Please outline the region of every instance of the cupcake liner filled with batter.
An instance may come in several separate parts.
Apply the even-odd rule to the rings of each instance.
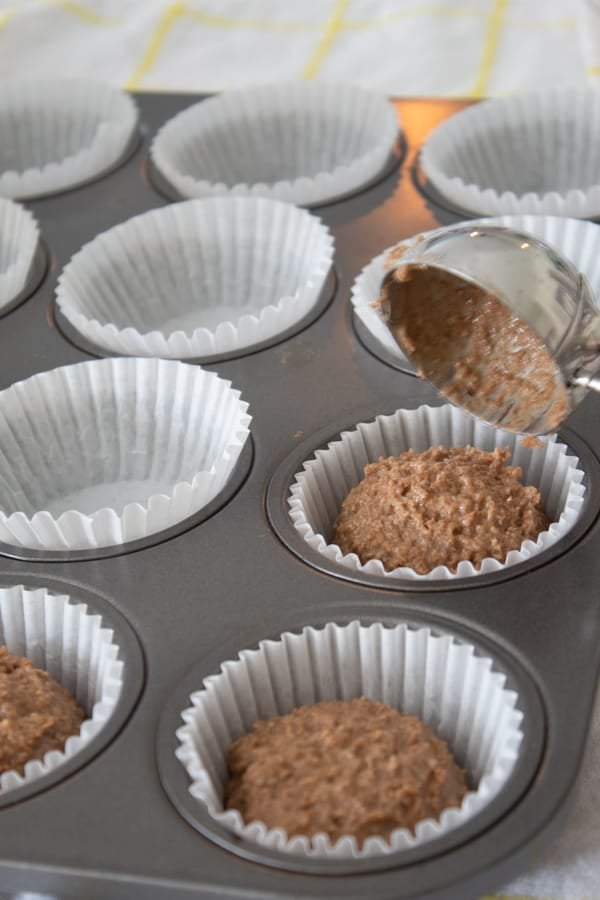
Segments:
[[[459,208],[485,215],[515,214],[519,213],[561,215],[582,218],[599,216],[600,212],[600,181],[594,156],[590,149],[596,146],[600,135],[600,96],[594,87],[569,86],[530,92],[492,99],[460,111],[437,127],[424,142],[420,157],[421,167],[428,180],[441,195]]]
[[[131,357],[89,361],[35,375],[0,392],[0,540],[11,545],[46,550],[92,549],[125,543],[159,532],[189,517],[208,504],[224,488],[248,436],[250,419],[246,405],[231,383],[204,369],[174,361]]]
[[[33,215],[25,208],[11,200],[0,197],[0,314],[26,288],[34,262],[40,239],[39,225]]]
[[[600,297],[600,225],[565,216],[529,215],[507,215],[473,220],[473,225],[483,221],[490,225],[500,225],[530,234],[541,239],[552,246],[585,276],[595,297]],[[411,235],[397,244],[387,248],[364,267],[355,280],[351,292],[351,302],[355,314],[376,341],[382,352],[397,360],[402,369],[414,371],[414,366],[400,349],[379,309],[377,301],[384,276],[406,247],[408,251],[417,239],[428,236],[432,232],[425,232],[419,235]]]
[[[120,698],[123,682],[123,664],[119,657],[119,645],[114,641],[112,630],[102,626],[102,616],[90,613],[85,604],[75,602],[66,595],[51,593],[44,588],[30,589],[18,585],[0,588],[0,647],[5,647],[12,656],[29,660],[34,668],[42,670],[69,692],[82,709],[84,717],[61,748],[53,749],[12,769],[4,768],[0,773],[0,797],[53,771],[82,750],[103,728],[110,718]],[[3,681],[4,710],[1,724],[3,760],[14,753],[16,759],[22,756],[21,739],[34,747],[47,734],[59,713],[49,703],[46,708],[35,709],[32,702],[29,714],[12,717],[10,710],[19,708],[18,698],[11,694],[11,687]]]
[[[4,82],[0,102],[0,195],[15,198],[37,197],[62,192],[99,176],[119,162],[133,139],[138,119],[137,107],[130,96],[108,84],[84,79],[46,78],[42,79],[12,79]]]
[[[584,474],[575,455],[554,434],[531,441],[472,418],[452,405],[436,407],[423,406],[415,410],[403,410],[354,427],[306,460],[291,485],[288,498],[289,512],[295,529],[315,552],[344,569],[394,579],[448,579],[495,572],[533,557],[560,540],[576,522],[585,502]],[[437,459],[440,475],[429,460],[429,480],[421,482],[422,475],[409,476],[408,498],[394,497],[400,488],[390,483],[390,501],[380,509],[381,491],[375,484],[372,519],[363,521],[364,509],[357,512],[358,531],[365,534],[374,522],[377,526],[376,550],[344,550],[335,542],[338,534],[347,533],[347,517],[340,533],[340,515],[345,500],[364,478],[366,466],[412,451],[446,457],[449,448],[470,448],[500,457],[489,456],[491,469],[498,466],[503,453],[508,451],[504,464],[521,469],[519,482],[539,493],[538,499],[545,514],[543,531],[522,541],[499,558],[471,554],[465,549],[466,559],[456,558],[454,548],[443,563],[438,555],[439,548],[468,545],[472,533],[473,544],[492,530],[484,523],[500,520],[494,509],[504,514],[506,498],[496,500],[478,485],[478,468],[464,470],[472,482],[466,489],[463,508],[456,483],[450,489],[445,486],[448,459]],[[410,503],[416,503],[421,526],[414,520],[408,529],[398,526],[395,504],[410,510]],[[417,527],[426,529],[427,535],[415,535],[433,554],[410,556],[410,545]],[[449,519],[446,509],[437,509],[452,500],[456,510]],[[383,478],[387,464],[381,464],[371,473]],[[407,560],[401,565],[385,565],[385,561],[400,558]],[[425,563],[431,558],[437,560],[430,570]],[[385,552],[381,552],[383,532]]]
[[[472,645],[459,642],[451,635],[434,635],[428,628],[413,629],[401,624],[389,628],[379,623],[364,626],[355,621],[345,626],[330,623],[323,628],[305,627],[301,633],[284,633],[277,640],[262,640],[257,649],[241,651],[237,659],[221,663],[220,672],[203,680],[203,686],[190,696],[191,706],[181,713],[185,724],[176,731],[180,743],[175,753],[190,776],[190,792],[200,803],[204,803],[215,820],[237,835],[269,848],[307,857],[357,859],[401,851],[434,839],[467,822],[501,791],[519,759],[523,714],[517,709],[518,695],[505,687],[506,675],[495,670],[491,659],[478,654]],[[439,813],[383,835],[375,832],[363,839],[344,831],[344,815],[371,823],[382,820],[371,791],[360,797],[359,775],[353,791],[342,786],[349,767],[356,762],[346,758],[347,747],[335,749],[335,730],[320,751],[328,767],[328,778],[353,800],[349,806],[329,783],[323,788],[323,797],[308,801],[308,787],[296,820],[304,823],[309,834],[298,831],[292,804],[289,832],[280,827],[267,828],[262,821],[245,821],[237,808],[224,808],[224,797],[231,796],[231,771],[228,771],[228,748],[251,730],[256,722],[331,701],[361,702],[362,697],[419,719],[446,745],[457,766],[465,770],[467,791],[455,805],[450,805]],[[286,765],[297,767],[296,745],[288,749],[292,756],[287,764],[279,757],[289,751],[281,748],[271,766],[281,770],[282,785],[265,775],[277,805],[286,792]],[[311,823],[311,803],[319,822],[327,819],[323,803],[330,805],[340,836],[330,840],[330,831],[317,831]],[[343,728],[348,710],[336,704],[335,713]],[[319,788],[319,774],[304,773]],[[229,757],[229,767],[235,767],[235,748]],[[366,744],[382,735],[365,736]],[[362,751],[358,744],[352,745],[354,754]],[[335,761],[338,757],[340,772],[336,774]]]
[[[391,103],[383,96],[364,88],[349,84],[298,82],[265,85],[235,90],[194,104],[168,121],[159,131],[151,147],[151,158],[154,166],[174,191],[183,198],[227,194],[263,196],[303,205],[318,205],[357,191],[379,175],[393,152],[399,129],[396,113]]]
[[[331,267],[334,238],[317,217],[288,203],[257,197],[220,197],[188,201],[146,212],[97,236],[74,256],[60,275],[56,297],[59,310],[77,331],[96,346],[120,354],[187,359],[237,351],[269,339],[297,324],[318,302]]]

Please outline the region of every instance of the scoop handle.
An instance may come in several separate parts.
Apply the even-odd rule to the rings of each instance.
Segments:
[[[572,333],[568,336],[571,345],[569,365],[570,371],[565,373],[570,386],[593,390],[600,391],[600,313],[588,285],[580,274],[579,306],[574,320]]]

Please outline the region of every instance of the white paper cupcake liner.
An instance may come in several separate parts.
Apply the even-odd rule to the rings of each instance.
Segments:
[[[428,628],[413,630],[402,624],[390,628],[377,623],[365,627],[354,621],[345,627],[330,623],[322,629],[307,627],[299,634],[285,633],[277,640],[262,640],[257,650],[243,650],[237,659],[222,663],[220,673],[203,680],[204,688],[190,695],[191,706],[181,713],[185,724],[176,731],[180,744],[175,752],[191,778],[190,793],[206,806],[216,821],[238,835],[266,847],[298,855],[322,858],[366,858],[414,847],[454,830],[483,809],[501,790],[517,763],[522,736],[522,713],[516,709],[518,694],[505,688],[505,675],[493,670],[492,660],[478,655],[472,645],[460,643],[450,635],[434,636]],[[414,835],[409,829],[394,830],[389,842],[372,836],[359,848],[354,837],[345,835],[333,845],[327,835],[288,837],[282,829],[268,829],[260,822],[244,824],[239,811],[222,809],[224,788],[227,778],[226,755],[230,743],[251,729],[254,721],[290,712],[294,707],[330,700],[349,700],[365,696],[406,713],[418,716],[447,743],[459,765],[466,769],[472,787],[460,807],[445,810],[438,821],[429,818],[417,824]]]
[[[107,170],[118,161],[125,151],[135,131],[138,117],[136,105],[130,96],[108,84],[83,79],[46,78],[42,79],[16,79],[3,82],[0,98],[0,195],[17,198],[47,195],[65,190],[92,179]]]
[[[553,435],[539,437],[540,445],[532,449],[524,445],[521,436],[497,429],[464,413],[448,403],[439,407],[423,406],[415,410],[400,410],[390,416],[379,416],[372,422],[358,424],[354,430],[346,431],[304,463],[291,486],[288,500],[291,518],[295,528],[312,549],[346,570],[393,579],[451,579],[495,572],[535,556],[561,539],[577,521],[585,501],[584,473],[577,458]],[[339,546],[331,542],[334,522],[349,491],[363,479],[365,465],[383,457],[396,456],[410,449],[419,452],[439,445],[447,447],[471,446],[489,452],[496,448],[509,447],[512,453],[508,464],[522,467],[522,483],[536,486],[540,492],[543,506],[551,522],[549,529],[539,534],[536,541],[525,540],[520,548],[509,552],[504,562],[489,558],[484,559],[478,569],[468,560],[460,561],[454,574],[445,566],[438,566],[428,573],[420,574],[410,567],[400,567],[387,572],[380,560],[370,560],[363,564],[355,553],[344,555]]]
[[[580,218],[600,216],[600,177],[593,149],[600,139],[600,95],[595,87],[570,86],[527,93],[489,100],[461,111],[438,126],[426,140],[421,151],[420,163],[428,179],[442,195],[460,208],[486,215],[526,213],[570,216]]]
[[[118,358],[80,363],[39,374],[0,392],[0,540],[12,545],[47,550],[94,549],[140,539],[176,524],[206,506],[226,484],[250,431],[246,405],[228,381],[198,367],[169,360]]]
[[[508,215],[485,219],[487,224],[501,225],[531,234],[551,245],[586,277],[595,298],[600,301],[600,225],[563,216]],[[379,295],[382,280],[389,266],[389,258],[395,249],[403,246],[410,247],[421,235],[414,235],[385,250],[369,262],[355,279],[351,293],[351,301],[356,315],[383,349],[402,362],[414,369],[394,339],[381,314],[376,301]],[[425,237],[432,232],[423,232]]]
[[[303,205],[320,204],[358,190],[381,172],[393,149],[399,129],[396,111],[384,96],[351,84],[299,82],[264,85],[232,91],[193,105],[167,122],[158,133],[150,149],[153,165],[182,198],[228,194],[264,196]]]
[[[234,351],[271,338],[300,321],[318,301],[331,267],[334,242],[329,230],[318,218],[290,204],[255,197],[223,197],[182,202],[135,217],[97,236],[73,257],[59,278],[56,299],[61,312],[78,332],[96,345],[120,354],[177,358],[194,358]]]
[[[40,760],[27,762],[23,775],[13,770],[0,774],[0,795],[33,781],[54,770],[81,751],[102,729],[109,720],[119,700],[123,684],[123,664],[119,657],[119,646],[113,641],[113,631],[102,626],[101,615],[90,613],[84,603],[74,604],[67,595],[52,594],[43,588],[29,589],[19,585],[0,589],[0,645],[5,645],[12,655],[28,657],[35,667],[46,671],[72,693],[89,716],[82,724],[80,733],[69,737],[62,751],[50,751]]]
[[[39,227],[35,218],[28,210],[16,203],[0,197],[0,312],[14,300],[26,287],[39,243]]]

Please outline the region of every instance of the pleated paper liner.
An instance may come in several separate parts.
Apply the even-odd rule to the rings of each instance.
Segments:
[[[417,847],[458,828],[486,807],[503,788],[517,764],[523,733],[521,712],[517,709],[518,695],[505,687],[506,675],[494,670],[493,660],[477,653],[471,644],[458,642],[451,634],[436,635],[427,627],[412,629],[403,624],[389,627],[379,623],[364,626],[355,621],[347,625],[328,624],[323,628],[305,627],[300,634],[285,632],[276,640],[263,640],[255,650],[242,650],[237,658],[222,663],[218,674],[207,677],[190,698],[190,706],[181,713],[184,724],[176,731],[179,745],[175,753],[189,775],[191,796],[206,807],[214,821],[236,835],[261,846],[300,857],[355,860],[368,859]],[[325,834],[289,837],[282,829],[268,830],[262,822],[244,823],[239,812],[222,808],[227,776],[226,755],[230,743],[250,730],[255,721],[290,712],[293,708],[326,700],[348,700],[364,696],[420,718],[447,743],[458,763],[466,769],[470,788],[460,808],[445,809],[438,821],[427,819],[417,824],[414,834],[407,829],[396,829],[388,842],[378,837],[368,838],[360,848],[351,834],[333,844]]]
[[[596,298],[600,298],[600,226],[573,218],[558,216],[508,215],[486,218],[485,222],[527,232],[551,245],[585,276]],[[393,258],[394,249],[404,246],[409,247],[420,235],[413,235],[388,248],[369,262],[356,278],[351,291],[351,301],[354,313],[368,337],[369,348],[373,353],[400,370],[414,374],[416,368],[406,357],[393,338],[378,309],[376,301],[379,295],[381,282]],[[474,224],[483,220],[473,220]]]
[[[525,214],[541,214],[588,218],[600,216],[600,183],[594,151],[600,137],[600,95],[595,87],[568,86],[524,93],[485,101],[461,111],[438,126],[425,141],[420,154],[420,165],[425,176],[439,194],[458,208],[482,215]]]
[[[0,197],[0,315],[7,311],[27,293],[29,287],[33,288],[33,282],[36,278],[37,258],[44,255],[40,245],[40,231],[38,223],[32,213],[19,204],[7,199]]]
[[[60,275],[56,296],[57,308],[79,334],[96,346],[117,354],[195,359],[243,350],[273,338],[299,323],[317,306],[332,266],[333,237],[317,217],[288,203],[253,197],[219,197],[183,202],[141,214],[97,236],[74,256]]]
[[[44,588],[30,589],[20,585],[0,588],[0,646],[5,645],[11,654],[28,658],[35,667],[46,671],[76,698],[87,714],[79,732],[67,738],[64,749],[49,751],[42,759],[26,762],[23,774],[13,769],[0,773],[0,802],[10,793],[32,783],[65,765],[89,746],[90,742],[106,727],[115,712],[123,691],[124,667],[120,649],[112,630],[104,625],[101,615],[92,613],[85,603],[75,602],[67,595],[52,593]]]
[[[393,106],[384,96],[359,86],[324,82],[291,82],[238,89],[194,104],[168,121],[159,131],[150,149],[152,164],[171,189],[184,198],[227,194],[263,196],[305,206],[322,204],[358,191],[381,175],[394,151],[399,133],[398,119]]]
[[[15,198],[37,197],[59,193],[94,179],[118,164],[134,141],[138,119],[137,107],[131,97],[113,86],[92,80],[49,77],[42,79],[11,79],[4,82],[0,100],[0,195]]]
[[[79,363],[36,375],[0,392],[0,540],[12,546],[61,551],[101,548],[131,542],[165,530],[206,506],[224,488],[248,437],[250,420],[246,404],[230,383],[199,367],[169,360],[118,358]]]
[[[501,430],[468,416],[456,407],[448,404],[438,407],[422,406],[415,410],[399,410],[392,415],[376,417],[372,422],[360,423],[306,460],[292,483],[288,496],[289,513],[295,529],[311,549],[343,571],[385,577],[392,586],[395,580],[429,580],[474,577],[517,565],[556,544],[575,524],[584,506],[585,499],[584,472],[577,457],[554,435],[540,437],[538,447],[527,447],[519,435]],[[363,564],[355,553],[346,554],[331,540],[334,522],[349,491],[362,480],[365,466],[383,457],[396,456],[410,449],[419,452],[439,445],[447,447],[471,446],[488,452],[507,446],[511,452],[509,464],[522,468],[522,483],[535,486],[540,492],[542,504],[551,522],[548,530],[539,534],[536,540],[526,540],[502,561],[486,557],[477,569],[469,560],[460,561],[454,573],[445,566],[438,566],[428,573],[420,574],[407,565],[388,572],[379,560],[371,559]]]

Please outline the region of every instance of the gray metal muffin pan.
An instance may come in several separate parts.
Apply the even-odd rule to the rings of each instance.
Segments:
[[[380,358],[353,317],[348,295],[355,275],[380,250],[410,234],[461,218],[417,186],[417,153],[428,131],[462,104],[417,100],[397,102],[406,138],[405,157],[363,192],[315,210],[335,234],[335,274],[314,314],[279,340],[244,355],[208,360],[206,365],[231,381],[250,405],[252,440],[230,486],[204,514],[150,540],[96,554],[39,554],[0,546],[0,584],[43,585],[85,600],[122,634],[127,692],[118,717],[84,758],[32,792],[0,803],[0,894],[37,891],[80,900],[169,900],[179,898],[453,898],[467,900],[489,892],[535,860],[537,853],[562,824],[584,748],[600,666],[600,528],[597,515],[600,503],[600,400],[591,394],[572,416],[560,436],[582,460],[588,485],[587,502],[579,523],[562,542],[528,562],[495,575],[443,582],[398,582],[349,576],[311,556],[297,541],[285,513],[287,486],[299,463],[344,428],[399,408],[440,402],[432,388]],[[257,848],[218,830],[187,792],[187,775],[174,757],[174,732],[190,693],[225,660],[266,637],[330,621],[352,621],[421,624],[470,642],[489,656],[519,694],[525,735],[520,761],[502,793],[465,826],[421,848],[364,863],[303,864]],[[142,141],[114,172],[70,192],[26,203],[39,220],[49,260],[49,272],[29,297],[0,317],[0,389],[38,372],[89,358],[94,353],[56,319],[53,298],[57,276],[72,254],[96,234],[136,214],[170,202],[149,177],[147,148],[160,124],[198,98],[193,95],[140,95]]]

